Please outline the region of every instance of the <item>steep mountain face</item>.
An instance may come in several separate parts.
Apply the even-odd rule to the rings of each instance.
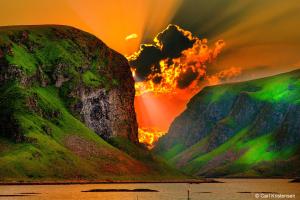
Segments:
[[[151,177],[165,172],[167,175],[170,169],[160,163],[150,154],[138,146],[136,118],[134,108],[134,83],[127,60],[120,54],[110,49],[101,41],[94,36],[74,28],[63,26],[12,26],[14,27],[0,27],[0,180],[55,179],[89,179],[110,178]]]
[[[66,99],[68,108],[82,121],[103,138],[107,139],[111,137],[118,136],[129,138],[132,142],[137,142],[137,124],[133,105],[134,97],[134,81],[131,75],[130,69],[126,60],[123,56],[107,47],[104,43],[87,33],[68,27],[61,27],[57,26],[49,27],[36,27],[32,26],[27,28],[23,27],[4,27],[0,29],[1,38],[0,45],[1,72],[0,77],[0,81],[1,85],[6,86],[9,84],[19,87],[33,88],[39,86],[46,88],[51,86],[55,87],[62,97]],[[6,130],[3,134],[10,135],[19,134],[21,138],[22,133],[7,134]],[[10,121],[1,125],[11,124]],[[35,105],[38,102],[30,102]],[[31,100],[36,101],[33,97]],[[4,126],[1,131],[5,130]]]
[[[299,159],[300,129],[300,70],[275,76],[246,82],[207,87],[192,98],[188,104],[186,110],[174,120],[167,134],[159,140],[154,150],[158,154],[164,157],[171,163],[188,173],[205,176],[299,176],[300,159]]]

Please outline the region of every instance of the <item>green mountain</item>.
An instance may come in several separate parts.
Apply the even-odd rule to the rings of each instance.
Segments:
[[[185,111],[173,121],[167,134],[159,140],[154,150],[154,152],[168,160],[169,163],[186,172],[195,175],[211,177],[222,177],[226,176],[235,177],[294,177],[300,175],[300,77],[300,70],[296,70],[291,72],[270,77],[244,82],[207,87],[202,90],[190,100]]]
[[[74,28],[65,26],[43,25],[45,26],[22,26],[0,27],[0,181],[63,180],[76,180],[81,179],[90,180],[109,179],[140,180],[162,178],[182,177],[178,172],[168,167],[138,144],[137,133],[137,125],[134,107],[134,83],[127,60],[123,56],[109,48],[101,41],[92,35]]]

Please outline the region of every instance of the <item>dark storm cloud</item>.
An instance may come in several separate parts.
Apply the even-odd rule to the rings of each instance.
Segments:
[[[158,44],[157,45],[161,47],[161,49],[162,53],[165,58],[176,58],[180,56],[182,51],[192,47],[195,41],[195,39],[191,36],[189,32],[187,32],[175,25],[169,25],[166,30],[165,30],[157,35],[156,40]]]
[[[155,75],[157,76],[154,76],[152,80],[155,84],[159,84],[161,82],[162,78],[163,77],[159,75]]]
[[[154,40],[155,44],[143,44],[138,52],[133,55],[129,58],[129,62],[132,67],[136,69],[136,74],[138,78],[137,82],[138,81],[142,81],[146,79],[151,74],[160,73],[159,62],[163,59],[168,59],[171,61],[172,58],[176,58],[181,56],[182,51],[192,47],[196,39],[193,38],[190,32],[188,32],[175,25],[169,25],[166,29],[157,35]],[[159,83],[161,79],[158,75],[155,79],[155,83]]]
[[[154,45],[141,45],[140,49],[137,55],[133,57],[129,61],[131,66],[133,66],[136,70],[136,74],[138,78],[140,79],[136,81],[142,81],[146,79],[148,75],[152,73],[159,72],[160,68],[159,65],[159,61],[163,58],[161,50],[156,46]]]
[[[193,68],[188,68],[185,72],[181,73],[178,79],[177,80],[177,87],[181,89],[183,89],[189,86],[198,76],[198,72],[195,72],[191,69]]]

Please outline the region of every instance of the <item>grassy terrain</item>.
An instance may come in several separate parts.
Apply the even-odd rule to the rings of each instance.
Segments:
[[[125,83],[124,76],[130,76],[130,71],[128,66],[128,74],[122,67],[126,67],[127,63],[121,63],[127,60],[109,48],[94,36],[71,27],[61,26],[45,26],[0,27],[0,148],[0,181],[38,181],[63,180],[153,180],[186,178],[181,173],[169,167],[162,161],[156,158],[144,148],[124,138],[116,138],[109,142],[104,140],[81,121],[80,114],[76,108],[80,102],[81,91],[92,91],[99,88],[108,91]]]
[[[230,104],[224,105],[224,102],[233,102],[229,111],[221,118],[214,122],[212,116],[207,122],[215,124],[212,130],[204,137],[189,146],[183,146],[190,133],[188,131],[181,134],[182,139],[176,137],[173,142],[172,132],[159,145],[156,152],[171,164],[187,173],[204,176],[232,176],[236,177],[287,176],[289,177],[299,175],[299,150],[300,138],[298,132],[299,121],[300,83],[300,69],[296,71],[251,81],[214,86],[206,88],[190,100],[188,108],[177,120],[179,124],[182,116],[184,122],[190,119],[190,125],[195,131],[194,124],[199,122],[198,116],[206,112],[223,112],[222,109]],[[168,142],[174,144],[166,151],[160,151]],[[200,105],[205,105],[204,109],[214,107],[213,111],[202,110],[198,111]],[[204,130],[200,126],[198,133]],[[181,143],[175,142],[174,141],[181,141]]]
[[[0,167],[1,171],[0,177],[4,178],[8,176],[13,179],[26,179],[30,178],[35,179],[41,179],[50,177],[59,179],[74,178],[74,177],[92,179],[109,177],[114,172],[110,171],[115,169],[116,173],[121,173],[123,168],[124,175],[132,175],[126,167],[126,161],[143,165],[118,149],[110,145],[102,139],[69,113],[58,96],[58,90],[52,87],[46,88],[37,87],[25,92],[29,95],[34,93],[43,113],[49,113],[56,112],[61,113],[55,118],[49,116],[49,118],[40,116],[39,113],[34,113],[22,112],[22,106],[16,114],[16,117],[21,125],[21,128],[28,142],[16,144],[2,137],[1,142],[5,144],[5,148],[0,152]],[[90,152],[84,151],[77,156],[75,149],[67,145],[67,140],[71,137],[76,137],[100,150],[105,148],[105,151],[99,155],[90,155]],[[97,162],[101,162],[102,159],[106,165],[115,166],[111,169],[101,169],[101,165],[97,166]],[[125,159],[124,164],[118,159]],[[10,90],[16,93],[16,88]]]

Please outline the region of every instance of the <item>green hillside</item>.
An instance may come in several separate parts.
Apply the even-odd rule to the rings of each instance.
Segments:
[[[134,82],[126,59],[116,52],[110,49],[101,41],[92,35],[74,28],[65,26],[16,26],[0,28],[0,181],[34,181],[79,180],[138,180],[169,179],[185,177],[154,156],[137,143],[137,125],[133,108],[134,90]]]
[[[186,172],[191,174],[203,176],[258,177],[294,177],[300,175],[300,161],[299,157],[300,133],[300,70],[287,73],[251,81],[214,86],[205,88],[191,99],[185,111],[174,120],[167,135],[160,140],[154,150],[158,154],[168,160],[169,163]]]

